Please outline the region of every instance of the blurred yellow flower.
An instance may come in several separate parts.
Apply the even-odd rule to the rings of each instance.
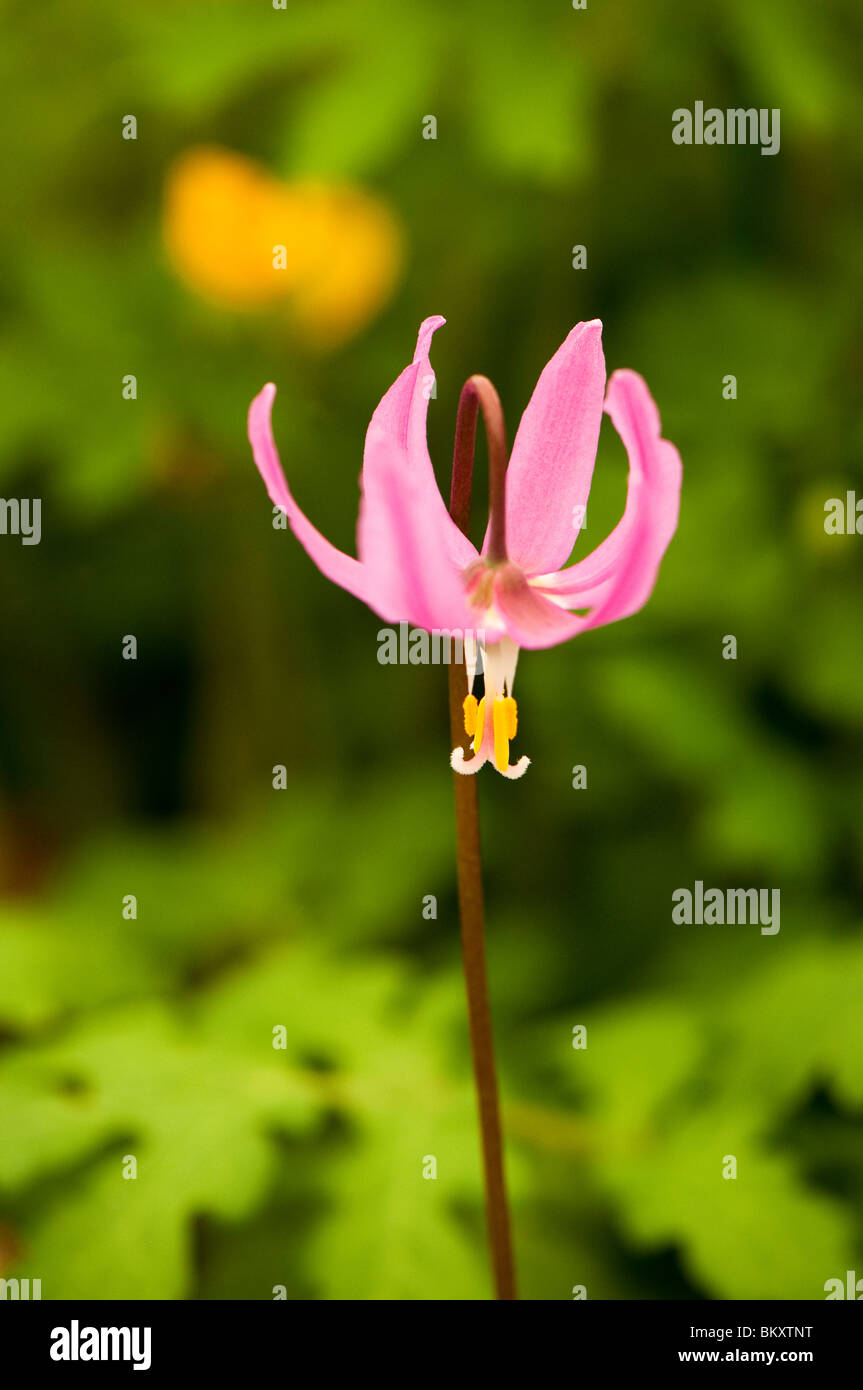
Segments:
[[[163,226],[165,244],[174,268],[190,287],[219,307],[252,312],[285,302],[300,333],[316,347],[336,346],[362,329],[390,297],[402,265],[402,232],[394,216],[380,200],[356,187],[307,181],[282,183],[248,158],[218,147],[202,147],[185,152],[173,165],[166,181]]]

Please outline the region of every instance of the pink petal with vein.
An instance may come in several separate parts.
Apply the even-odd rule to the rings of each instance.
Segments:
[[[605,406],[626,448],[630,467],[627,499],[623,517],[607,538],[586,558],[556,575],[543,576],[537,583],[541,589],[565,599],[570,608],[597,604],[587,623],[591,628],[631,615],[644,605],[653,589],[661,560],[678,523],[682,467],[677,449],[660,435],[660,416],[644,380],[632,370],[618,370],[610,378]]]
[[[467,605],[460,569],[451,560],[442,531],[442,522],[451,522],[448,513],[430,512],[427,505],[428,493],[419,475],[406,464],[403,448],[373,423],[367,435],[366,454],[369,466],[364,469],[364,488],[358,531],[358,549],[374,593],[381,598],[389,621],[406,621],[427,629],[472,629],[477,623],[477,613]]]
[[[541,649],[556,645],[577,635],[591,626],[589,618],[573,614],[547,598],[529,583],[524,575],[513,566],[506,566],[495,577],[494,588],[495,604],[503,619],[507,632],[520,648]]]
[[[601,340],[602,322],[596,320],[578,324],[544,368],[519,425],[507,471],[506,488],[506,526],[508,555],[529,575],[557,570],[570,557],[576,537],[575,508],[585,506],[590,489],[601,422],[606,373]]]
[[[429,350],[433,333],[446,322],[442,316],[433,316],[424,320],[420,327],[412,363],[404,369],[376,408],[369,429],[379,431],[401,450],[415,482],[417,493],[422,496],[429,519],[452,561],[458,568],[463,569],[478,557],[476,549],[453,522],[438,487],[428,449],[426,435],[428,404],[434,377],[429,358]],[[368,434],[363,465],[363,477],[374,470],[376,455],[368,449]]]

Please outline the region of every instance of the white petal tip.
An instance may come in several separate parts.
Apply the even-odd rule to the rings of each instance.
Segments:
[[[453,770],[461,775],[475,775],[479,768],[484,764],[485,760],[475,756],[469,759],[465,758],[464,749],[460,745],[451,752],[450,764]]]
[[[477,755],[466,759],[463,748],[457,747],[452,751],[450,761],[452,769],[456,772],[463,775],[475,775],[488,760],[485,756]],[[524,775],[528,768],[531,760],[526,756],[522,756],[516,764],[509,766],[500,774],[508,780],[515,780]]]
[[[523,776],[530,764],[531,759],[526,756],[522,756],[517,763],[507,768],[501,775],[510,780],[515,780]]]

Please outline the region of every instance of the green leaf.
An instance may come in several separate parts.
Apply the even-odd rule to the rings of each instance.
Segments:
[[[96,1019],[40,1055],[42,1088],[32,1083],[22,1092],[22,1072],[13,1066],[8,1091],[0,1068],[0,1104],[11,1098],[16,1129],[0,1151],[0,1186],[11,1188],[44,1176],[49,1165],[82,1156],[87,1145],[113,1143],[116,1152],[78,1174],[44,1202],[27,1233],[27,1261],[39,1269],[52,1298],[176,1298],[189,1294],[191,1222],[200,1213],[235,1221],[248,1216],[264,1198],[278,1157],[270,1132],[306,1133],[318,1110],[310,1089],[286,1068],[265,1037],[255,1060],[214,1045],[203,1047],[188,1037],[164,1011],[154,1007]],[[131,1156],[137,1161],[137,1176],[125,1179],[122,1167]],[[64,1105],[55,1095],[72,1078],[72,1097]]]
[[[680,1245],[685,1266],[708,1296],[732,1299],[812,1299],[823,1297],[824,1281],[847,1268],[852,1257],[846,1216],[841,1204],[806,1187],[787,1158],[767,1152],[749,1133],[749,1117],[716,1110],[678,1127],[666,1140],[609,1165],[608,1186],[619,1202],[628,1229],[639,1243]],[[737,1158],[737,1178],[724,1178],[721,1168],[727,1155]]]

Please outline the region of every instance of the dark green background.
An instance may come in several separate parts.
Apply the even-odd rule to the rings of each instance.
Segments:
[[[656,1298],[823,1298],[825,1281],[863,1267],[863,943],[861,939],[861,538],[824,535],[824,501],[863,484],[861,468],[861,15],[855,0],[725,0],[606,4],[296,0],[282,13],[263,1],[7,3],[2,4],[0,491],[44,499],[41,545],[0,536],[0,819],[4,891],[0,923],[0,1273],[43,1278],[43,1297],[273,1297],[406,1299],[488,1297],[477,1143],[459,968],[445,680],[441,669],[379,666],[376,618],[321,577],[289,534],[276,531],[244,437],[247,402],[266,380],[277,381],[276,432],[295,496],[327,535],[352,549],[363,432],[375,403],[409,358],[420,319],[441,312],[428,438],[445,486],[458,390],[471,371],[494,378],[512,431],[544,363],[577,320],[601,316],[608,364],[642,372],[685,463],[681,523],[646,611],[519,664],[520,751],[534,760],[522,782],[481,775],[492,986],[523,1297]],[[383,313],[342,350],[313,356],[276,316],[233,316],[205,306],[172,274],[160,241],[161,190],[172,159],[200,142],[251,155],[278,176],[344,176],[378,193],[406,226],[407,271]],[[670,113],[693,103],[781,108],[781,151],[674,146]],[[671,892],[694,883],[782,890],[781,931],[672,925]],[[605,428],[583,546],[597,544],[623,506],[626,460]],[[124,113],[138,115],[138,142],[119,139]],[[137,373],[139,400],[121,400],[120,378]],[[120,660],[125,633],[138,636],[138,661]],[[438,116],[437,142],[420,139],[425,114]],[[572,765],[587,765],[588,789],[572,790]],[[571,246],[585,244],[589,268],[572,270]],[[289,766],[288,791],[270,786],[277,763]],[[137,1182],[121,1180],[123,1156],[137,1156]],[[588,1050],[570,1047],[577,1023],[588,1024]],[[127,893],[138,895],[138,921],[120,916]],[[725,374],[738,377],[738,400],[722,400]],[[738,660],[722,660],[724,635],[737,636]],[[437,921],[421,917],[426,894],[438,897]],[[286,1026],[287,1050],[271,1048],[273,1026]]]

